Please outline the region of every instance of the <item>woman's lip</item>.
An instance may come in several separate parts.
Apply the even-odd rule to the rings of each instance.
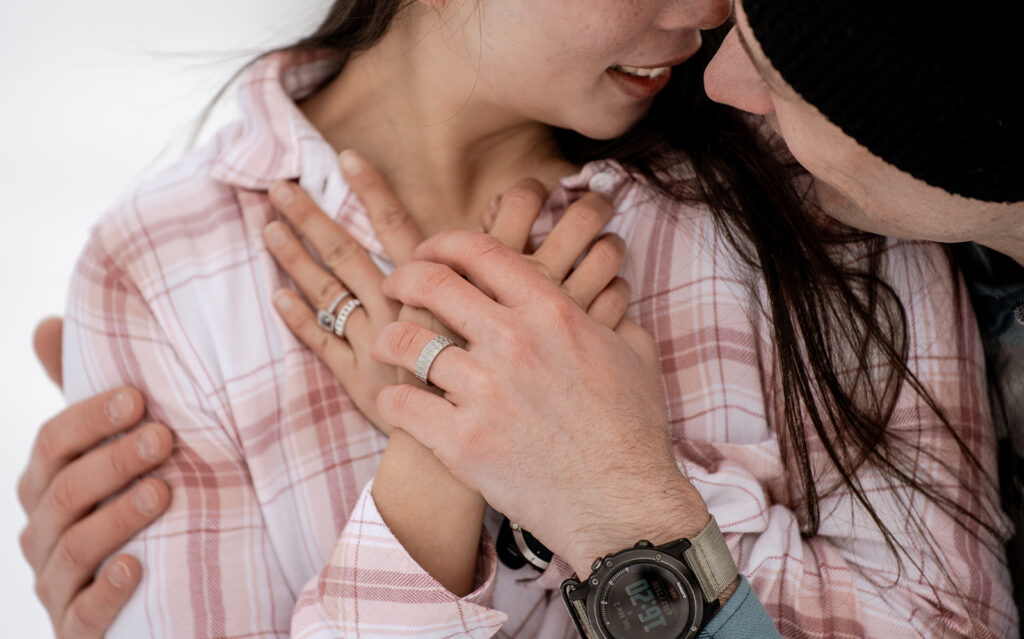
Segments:
[[[640,77],[610,68],[606,72],[628,96],[640,100],[652,98],[667,85],[671,77],[671,69],[656,77]]]

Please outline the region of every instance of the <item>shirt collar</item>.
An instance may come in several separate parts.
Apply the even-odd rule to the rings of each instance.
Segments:
[[[238,101],[241,114],[241,130],[220,152],[212,170],[212,177],[230,185],[257,191],[267,190],[275,181],[298,178],[302,173],[302,150],[300,140],[312,131],[319,138],[295,103],[315,91],[336,65],[336,56],[328,51],[297,52],[281,50],[260,59],[246,75],[238,90]]]

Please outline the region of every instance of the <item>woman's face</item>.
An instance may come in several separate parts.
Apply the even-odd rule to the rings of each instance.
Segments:
[[[510,110],[527,119],[575,130],[591,138],[606,139],[623,134],[647,112],[657,92],[667,84],[672,68],[691,57],[701,46],[700,30],[713,28],[725,22],[730,12],[730,0],[448,0],[472,3],[472,12],[460,26],[468,44],[467,52],[479,61],[474,96],[491,101],[493,108]]]

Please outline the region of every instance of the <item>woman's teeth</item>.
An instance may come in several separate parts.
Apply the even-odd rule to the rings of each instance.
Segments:
[[[622,65],[614,65],[612,68],[621,72],[639,77],[656,78],[670,71],[671,67],[645,68],[633,67]]]

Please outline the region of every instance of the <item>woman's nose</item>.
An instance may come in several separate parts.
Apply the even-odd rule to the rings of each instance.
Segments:
[[[727,20],[731,12],[731,0],[671,0],[665,7],[658,20],[658,27],[664,30],[672,30],[693,29],[708,30],[719,26]]]

